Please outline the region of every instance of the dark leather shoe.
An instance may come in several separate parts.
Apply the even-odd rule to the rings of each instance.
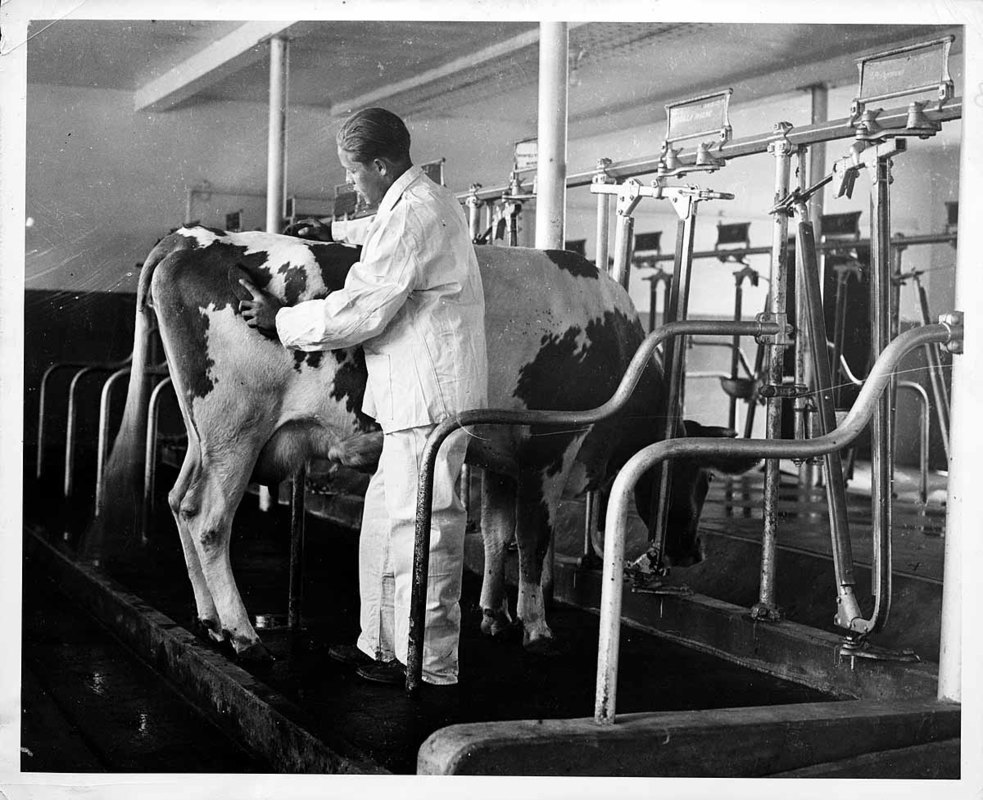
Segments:
[[[369,665],[376,663],[373,659],[362,651],[355,645],[341,644],[329,646],[327,653],[329,657],[336,661],[349,666],[359,667]]]
[[[358,667],[355,673],[360,677],[371,682],[393,685],[400,685],[405,683],[406,677],[405,667],[396,659],[388,662],[374,661],[370,664]]]

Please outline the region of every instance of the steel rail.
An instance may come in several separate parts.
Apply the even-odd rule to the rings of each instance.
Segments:
[[[846,117],[790,129],[785,138],[795,147],[853,138],[857,135],[856,120]],[[725,160],[766,153],[770,144],[776,137],[774,132],[763,132],[732,140],[711,151],[714,157]],[[617,180],[658,172],[661,154],[614,162],[604,168],[604,174]],[[963,99],[958,97],[949,101],[939,110],[926,110],[925,115],[931,121],[946,122],[962,118]],[[877,123],[884,128],[904,128],[908,119],[908,105],[882,111],[877,117]],[[567,189],[590,185],[599,171],[593,170],[569,174],[566,179]],[[508,188],[507,184],[503,186],[475,192],[479,201],[499,200]],[[696,147],[691,147],[676,155],[680,166],[693,166],[696,161]],[[535,169],[518,171],[520,177],[535,175]],[[456,196],[462,202],[471,192],[462,192]]]
[[[947,344],[963,338],[962,326],[948,322],[914,328],[900,335],[885,348],[875,363],[851,410],[837,428],[819,437],[803,440],[740,439],[719,440],[682,438],[659,442],[645,447],[628,460],[613,482],[606,516],[597,679],[595,701],[595,722],[609,726],[615,722],[615,714],[625,538],[629,511],[629,496],[640,477],[657,463],[673,458],[721,455],[772,459],[821,457],[842,449],[853,441],[868,425],[881,395],[891,382],[900,361],[915,348],[930,344]]]
[[[516,425],[582,426],[596,423],[620,411],[626,404],[646,369],[655,357],[656,348],[670,338],[693,334],[742,335],[762,336],[779,334],[783,326],[776,322],[752,321],[737,323],[729,321],[682,321],[670,323],[652,332],[645,338],[632,358],[618,387],[610,399],[597,408],[580,411],[483,409],[465,411],[438,424],[429,436],[422,455],[418,488],[412,589],[410,614],[406,690],[412,694],[418,690],[422,677],[422,663],[425,621],[425,598],[428,579],[430,534],[432,517],[433,477],[437,453],[444,440],[453,432],[463,427],[483,424]]]

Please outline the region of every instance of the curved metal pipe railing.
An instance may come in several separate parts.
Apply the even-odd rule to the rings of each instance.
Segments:
[[[682,438],[659,442],[648,446],[630,458],[617,476],[612,487],[606,517],[597,680],[595,700],[595,721],[601,724],[613,724],[615,715],[621,606],[623,585],[624,535],[627,526],[630,493],[640,478],[655,464],[672,458],[717,455],[776,459],[818,457],[840,450],[852,442],[870,422],[881,395],[893,380],[895,371],[902,358],[917,347],[933,343],[946,344],[962,337],[962,328],[950,324],[940,323],[910,330],[898,337],[885,348],[873,366],[851,410],[837,428],[817,438],[802,440],[746,439],[715,440]],[[852,612],[861,630],[865,621],[857,606]],[[839,601],[856,603],[855,598],[841,596]]]
[[[104,475],[108,444],[111,393],[114,386],[118,381],[130,374],[130,368],[123,368],[113,373],[104,384],[100,399],[100,408],[97,444],[97,454],[95,504],[94,514],[97,518],[102,511]]]
[[[40,385],[38,419],[36,471],[36,478],[41,479],[43,472],[45,419],[49,380],[54,373],[63,369],[78,369],[94,367],[101,367],[108,370],[112,370],[131,362],[132,354],[122,361],[114,364],[103,364],[87,361],[80,361],[58,362],[48,367],[43,374]]]
[[[686,320],[667,324],[652,332],[645,338],[632,358],[616,391],[606,403],[594,409],[579,411],[516,410],[484,409],[463,412],[438,424],[429,436],[422,455],[418,491],[406,689],[414,693],[419,687],[422,674],[425,616],[425,600],[429,563],[430,530],[432,518],[433,474],[438,450],[445,439],[461,427],[480,424],[523,425],[582,426],[596,423],[620,411],[626,404],[646,369],[654,357],[657,346],[673,337],[695,334],[761,336],[779,334],[783,328],[781,323],[762,321],[747,322]]]
[[[67,499],[71,497],[73,490],[73,480],[77,433],[77,399],[79,387],[83,378],[88,375],[100,372],[112,372],[132,361],[130,357],[121,362],[110,364],[91,364],[80,369],[73,377],[70,383],[67,414],[64,469],[63,480],[63,496]],[[39,447],[41,439],[39,435]]]
[[[914,381],[898,381],[898,388],[909,390],[915,393],[919,401],[919,465],[920,469],[919,496],[922,505],[927,505],[930,437],[930,405],[928,393],[924,387]],[[847,380],[857,386],[863,386],[863,381],[852,372],[842,353],[840,359],[840,367]]]
[[[159,406],[163,390],[172,384],[171,376],[166,376],[154,388],[150,396],[148,406],[148,416],[145,449],[143,495],[144,533],[147,529],[147,521],[154,511],[156,469],[157,435],[159,416]]]

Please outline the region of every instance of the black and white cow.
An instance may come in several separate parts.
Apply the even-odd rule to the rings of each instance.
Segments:
[[[230,233],[195,226],[178,230],[160,241],[146,259],[139,282],[134,357],[125,413],[107,468],[105,507],[124,508],[141,470],[146,420],[148,334],[155,314],[188,435],[188,451],[169,501],[180,535],[200,621],[215,641],[229,640],[241,658],[267,657],[241,600],[228,560],[232,517],[250,480],[271,485],[292,476],[309,457],[328,457],[362,469],[373,470],[382,442],[375,423],[360,412],[366,376],[361,348],[311,353],[290,351],[249,328],[238,312],[239,276],[291,303],[324,296],[343,285],[348,268],[360,257],[357,248],[258,232]],[[491,408],[581,410],[597,407],[610,398],[644,335],[635,310],[623,289],[580,256],[560,251],[486,247],[477,249],[485,294]],[[563,489],[577,493],[602,486],[632,453],[657,439],[663,398],[662,371],[653,361],[625,412],[588,430],[502,426],[472,429],[468,461],[483,468],[482,523],[487,569],[481,599],[484,632],[496,634],[511,623],[504,589],[503,558],[513,532],[519,549],[520,587],[517,609],[527,646],[536,647],[552,638],[544,614],[540,575]],[[666,554],[683,561],[698,560],[694,533],[707,475],[683,463],[674,484],[677,537],[671,529]],[[641,516],[649,517],[652,481],[641,482],[636,499]]]

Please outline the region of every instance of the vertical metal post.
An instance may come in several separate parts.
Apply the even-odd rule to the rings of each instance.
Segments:
[[[480,210],[481,202],[477,195],[477,191],[481,188],[480,184],[475,183],[470,185],[470,193],[464,202],[468,210],[469,229],[471,241],[476,242],[480,235]],[[493,234],[490,234],[488,244],[492,243]]]
[[[288,627],[292,630],[298,630],[302,624],[302,604],[303,560],[305,521],[305,496],[307,468],[305,464],[293,479],[291,491],[291,514],[288,607]]]
[[[130,372],[130,368],[123,368],[114,373],[104,384],[100,401],[100,412],[97,447],[97,456],[95,502],[94,516],[101,515],[103,499],[105,462],[108,456],[109,428],[112,389],[116,382],[123,377],[128,376]]]
[[[626,289],[628,284],[630,271],[631,248],[633,239],[634,219],[631,213],[623,214],[619,211],[616,226],[614,256],[610,271],[611,277]]]
[[[562,249],[564,241],[568,80],[568,25],[564,22],[540,22],[538,124],[537,198],[535,244],[536,249]]]
[[[596,197],[597,208],[595,257],[595,266],[600,271],[606,271],[607,267],[609,247],[610,211],[611,195],[599,192]],[[609,178],[604,170],[613,162],[608,158],[600,158],[597,163],[598,173],[591,179],[596,183],[610,183],[614,180]]]
[[[171,377],[166,377],[156,385],[151,393],[148,404],[148,413],[145,446],[143,501],[141,511],[141,535],[145,540],[149,527],[150,519],[154,511],[157,441],[159,414],[159,404],[162,391],[171,384]]]
[[[65,450],[65,458],[63,478],[63,496],[67,499],[73,494],[73,478],[76,443],[78,433],[77,404],[78,388],[82,379],[87,375],[98,370],[97,366],[83,367],[73,377],[70,383],[69,388]]]
[[[270,39],[268,146],[267,190],[266,205],[266,232],[281,233],[285,213],[286,191],[286,114],[288,98],[289,42],[286,37],[277,36]],[[259,494],[259,508],[267,512],[274,504],[271,487],[261,486]]]
[[[270,40],[270,60],[268,146],[266,228],[268,232],[279,233],[282,227],[285,210],[286,186],[286,121],[289,42],[285,37],[277,36]]]
[[[768,459],[765,463],[765,469],[759,599],[751,610],[752,618],[774,620],[780,618],[775,599],[775,581],[778,517],[778,497],[780,481],[780,460]],[[784,316],[786,311],[787,275],[788,252],[787,247],[788,218],[785,213],[774,214],[772,253],[770,268],[770,313],[778,317]],[[790,179],[791,145],[784,136],[792,126],[785,122],[776,124],[775,131],[780,137],[769,145],[769,150],[775,159],[775,204],[788,195]],[[766,438],[780,440],[782,427],[782,399],[779,395],[767,398],[766,413]],[[776,343],[769,347],[767,368],[768,384],[779,387],[784,381],[784,346]]]
[[[872,474],[871,501],[874,544],[872,578],[884,591],[878,592],[873,617],[875,621],[871,633],[882,629],[888,618],[892,591],[892,548],[893,420],[896,379],[892,379],[876,404],[871,426]],[[877,358],[890,341],[891,319],[890,196],[889,190],[891,163],[890,155],[877,154],[869,165],[872,179],[870,194],[871,230],[870,323],[872,360]]]
[[[599,272],[607,272],[611,212],[610,207],[612,195],[598,192],[597,199],[596,236],[595,247],[595,266]],[[586,493],[583,540],[583,547],[579,565],[582,569],[592,569],[600,566],[600,559],[593,549],[592,538],[598,527],[599,505],[597,491],[593,490]],[[597,164],[597,173],[592,180],[596,183],[615,183],[606,173],[606,169],[613,161],[608,158],[599,158]]]
[[[940,356],[937,348],[926,346],[924,352],[929,371],[930,383],[942,442],[947,461],[950,459],[950,425],[949,421],[950,413],[950,402],[943,375]],[[927,294],[916,274],[914,279],[919,298],[923,324],[931,324]]]
[[[671,198],[679,219],[675,247],[674,267],[664,314],[664,324],[687,318],[689,291],[695,233],[695,222],[698,203],[691,195]],[[664,440],[677,436],[677,428],[684,409],[684,390],[686,337],[678,339],[669,338],[664,345],[663,356],[664,368],[668,373],[668,385],[663,432]],[[663,560],[665,533],[668,517],[668,508],[671,490],[671,469],[668,461],[658,464],[656,481],[657,489],[655,513],[651,534],[655,537],[648,550],[656,556],[655,562],[661,565]]]
[[[795,361],[795,383],[799,385],[818,386],[815,377],[815,354],[820,351],[812,346],[810,325],[806,324],[809,316],[816,312],[816,308],[810,308],[804,292],[797,281],[795,323],[796,328]],[[816,406],[809,397],[797,397],[795,401],[795,438],[802,439],[811,437],[812,415]],[[799,148],[797,152],[798,185],[801,192],[811,185],[814,163],[807,148]],[[798,482],[801,489],[813,489],[818,483],[817,471],[812,459],[803,459],[799,466]],[[821,286],[818,260],[815,254],[815,240],[813,239],[810,256],[815,270],[817,283]],[[818,313],[823,314],[821,293],[812,300],[818,307]],[[828,355],[823,349],[821,357],[828,359]],[[811,222],[815,218],[806,210]],[[811,230],[815,232],[815,225],[813,221]],[[825,324],[822,331],[825,338]],[[797,255],[797,265],[801,256]]]
[[[835,430],[836,422],[832,388],[833,382],[826,340],[825,322],[821,301],[818,261],[813,231],[806,207],[801,203],[794,208],[798,218],[796,245],[797,296],[803,300],[803,312],[797,323],[797,334],[809,328],[810,355],[812,364],[817,414],[820,435],[825,435]],[[841,456],[837,450],[824,456],[823,461],[835,578],[837,582],[837,624],[849,628],[853,620],[861,615],[856,601],[852,549],[849,535],[848,514]]]

